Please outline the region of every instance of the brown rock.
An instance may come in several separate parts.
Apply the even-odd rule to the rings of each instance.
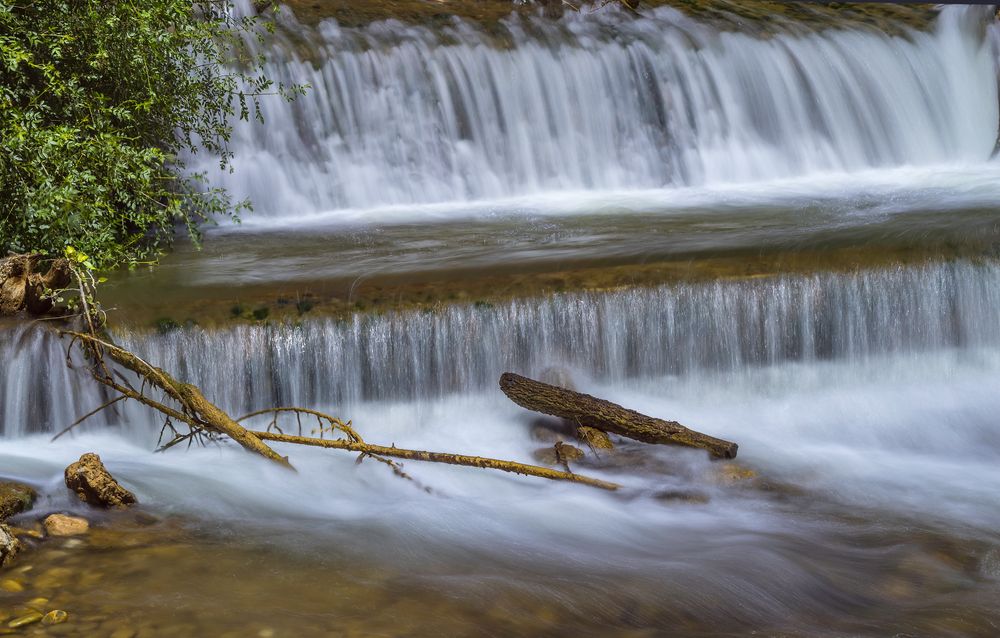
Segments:
[[[68,613],[63,610],[51,610],[42,617],[41,621],[43,625],[54,625],[63,623],[68,620]]]
[[[579,439],[594,449],[613,449],[614,446],[608,434],[598,429],[587,426],[581,426],[577,428],[576,435]]]
[[[33,611],[14,619],[8,622],[8,627],[14,629],[32,624],[41,621],[44,615],[36,611]]]
[[[726,462],[728,463],[718,464],[713,468],[713,480],[716,484],[727,487],[750,484],[758,477],[758,472],[734,462]]]
[[[113,507],[124,508],[137,502],[135,495],[120,485],[116,479],[107,471],[98,455],[92,453],[88,453],[81,456],[79,460],[66,468],[65,473],[66,486],[75,491],[79,498],[90,505],[108,508]]]
[[[43,524],[45,528],[46,532],[49,536],[73,536],[87,533],[89,529],[89,524],[87,520],[79,517],[75,517],[63,514],[52,514],[45,519]]]
[[[576,447],[559,441],[553,446],[536,450],[533,454],[536,461],[549,465],[564,465],[570,461],[574,461],[584,457],[584,452]]]
[[[26,485],[12,482],[0,482],[0,521],[8,518],[31,508],[36,498],[36,493],[34,489]]]
[[[0,523],[0,568],[12,561],[15,556],[23,550],[24,546],[7,525]]]

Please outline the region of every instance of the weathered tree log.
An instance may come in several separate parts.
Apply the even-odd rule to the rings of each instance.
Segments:
[[[342,439],[323,439],[312,437],[289,435],[263,431],[249,431],[249,433],[262,440],[346,450],[380,456],[457,465],[487,469],[491,469],[554,480],[562,480],[579,483],[608,490],[615,490],[619,488],[618,484],[564,471],[510,461],[467,455],[404,449]]]
[[[623,407],[617,404],[582,393],[544,383],[513,373],[508,372],[501,375],[499,383],[501,390],[513,401],[526,409],[574,421],[581,426],[587,426],[647,443],[660,444],[672,444],[705,449],[714,457],[729,459],[736,457],[738,445],[690,429],[676,422],[654,418]]]

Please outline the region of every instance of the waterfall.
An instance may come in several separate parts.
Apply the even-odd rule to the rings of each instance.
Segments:
[[[219,330],[185,329],[169,333],[123,332],[118,340],[154,363],[201,387],[209,397],[234,414],[272,405],[346,405],[368,400],[413,400],[493,388],[502,370],[537,373],[549,366],[565,366],[606,382],[663,375],[690,375],[712,370],[733,371],[790,361],[859,360],[869,357],[938,349],[1000,347],[1000,263],[965,262],[845,273],[827,273],[680,285],[597,293],[567,293],[541,299],[519,299],[504,303],[456,305],[436,312],[411,311],[274,325],[245,325]],[[24,327],[0,333],[0,355],[20,372],[0,385],[1,423],[7,436],[62,427],[103,401],[83,372],[67,370],[63,343],[44,330]]]
[[[667,188],[729,184],[906,166],[961,165],[987,161],[996,138],[998,117],[996,63],[980,10],[944,8],[933,31],[890,35],[872,30],[831,28],[811,33],[780,33],[764,37],[716,30],[663,6],[633,18],[620,11],[569,13],[561,20],[511,16],[489,31],[457,20],[433,29],[390,22],[346,29],[329,20],[312,29],[285,17],[283,29],[266,46],[268,76],[287,84],[309,84],[309,92],[292,103],[268,99],[263,105],[266,126],[239,126],[234,141],[235,173],[221,173],[208,157],[195,162],[217,183],[255,202],[257,218],[354,208],[484,200],[550,192]]]

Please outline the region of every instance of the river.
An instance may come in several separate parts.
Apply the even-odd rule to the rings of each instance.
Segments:
[[[30,482],[42,490],[41,511],[73,510],[94,518],[97,528],[82,544],[51,541],[19,562],[30,594],[51,597],[74,615],[67,635],[108,635],[124,627],[140,636],[513,635],[580,636],[995,636],[1000,585],[1000,282],[996,206],[1000,198],[1000,165],[991,158],[998,133],[997,27],[980,7],[945,7],[927,29],[800,25],[721,27],[663,5],[633,14],[615,6],[548,17],[521,12],[494,24],[452,18],[431,25],[389,20],[362,25],[301,24],[287,11],[276,34],[262,45],[271,77],[312,87],[296,102],[265,101],[265,125],[237,127],[233,173],[218,173],[210,157],[197,167],[256,207],[242,222],[208,229],[203,251],[181,244],[154,270],[116,275],[107,288],[118,341],[188,381],[233,415],[275,405],[309,405],[351,420],[369,442],[531,461],[540,441],[534,416],[507,401],[496,385],[501,371],[569,376],[579,389],[741,444],[738,462],[758,476],[734,483],[703,452],[620,442],[617,453],[584,461],[577,470],[624,485],[617,493],[478,470],[407,462],[416,484],[339,451],[284,448],[300,471],[291,474],[225,445],[153,453],[163,423],[139,406],[117,406],[53,443],[52,435],[107,398],[66,362],[66,344],[36,325],[6,325],[0,338],[0,475]],[[61,489],[63,467],[92,450],[142,501],[139,514],[95,515]]]

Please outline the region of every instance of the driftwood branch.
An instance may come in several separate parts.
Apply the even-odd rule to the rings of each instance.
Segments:
[[[346,450],[379,456],[421,461],[433,462],[497,470],[555,480],[564,480],[588,485],[608,490],[617,490],[621,485],[573,473],[521,463],[476,456],[404,449],[354,441],[333,439],[324,439],[259,431],[250,432],[263,440]]]
[[[617,404],[582,393],[551,385],[508,372],[501,375],[499,383],[501,390],[515,403],[530,410],[570,420],[582,426],[587,426],[647,443],[680,445],[708,450],[713,457],[731,459],[737,456],[738,444],[692,430],[676,422],[654,418],[623,407]]]
[[[116,383],[110,376],[99,373],[96,368],[91,370],[98,381],[173,418],[226,435],[244,448],[288,468],[292,468],[287,458],[280,455],[232,419],[229,415],[206,399],[197,386],[179,381],[161,369],[148,363],[129,351],[101,339],[91,334],[69,331],[63,332],[86,344],[97,361],[102,361],[105,354],[113,361],[143,378],[182,406],[182,411],[160,409],[162,405],[135,391]]]
[[[366,443],[349,422],[315,410],[297,407],[281,407],[259,410],[235,419],[207,400],[196,386],[179,381],[163,370],[145,361],[133,353],[93,334],[71,331],[61,332],[84,345],[91,358],[90,372],[97,381],[119,393],[119,397],[108,402],[81,418],[69,428],[124,398],[135,400],[163,414],[169,424],[171,420],[188,424],[192,431],[188,434],[177,436],[160,449],[166,449],[193,436],[208,433],[224,435],[234,440],[247,450],[291,468],[289,461],[270,448],[264,441],[315,446],[361,453],[359,459],[370,457],[389,466],[397,476],[413,481],[392,458],[433,462],[504,471],[554,480],[564,480],[609,490],[618,489],[617,484],[569,472],[504,460],[439,452],[411,450]],[[329,432],[342,432],[347,439],[330,439],[290,435],[270,431],[280,414],[294,414],[301,427],[301,415],[309,415],[318,419],[320,435]],[[120,383],[104,363],[105,358],[138,375],[143,381],[142,390],[137,390],[123,379]],[[239,421],[271,413],[274,417],[267,431],[251,431],[240,425]],[[163,391],[166,397],[179,405],[179,409],[147,396],[144,391],[146,383]]]

